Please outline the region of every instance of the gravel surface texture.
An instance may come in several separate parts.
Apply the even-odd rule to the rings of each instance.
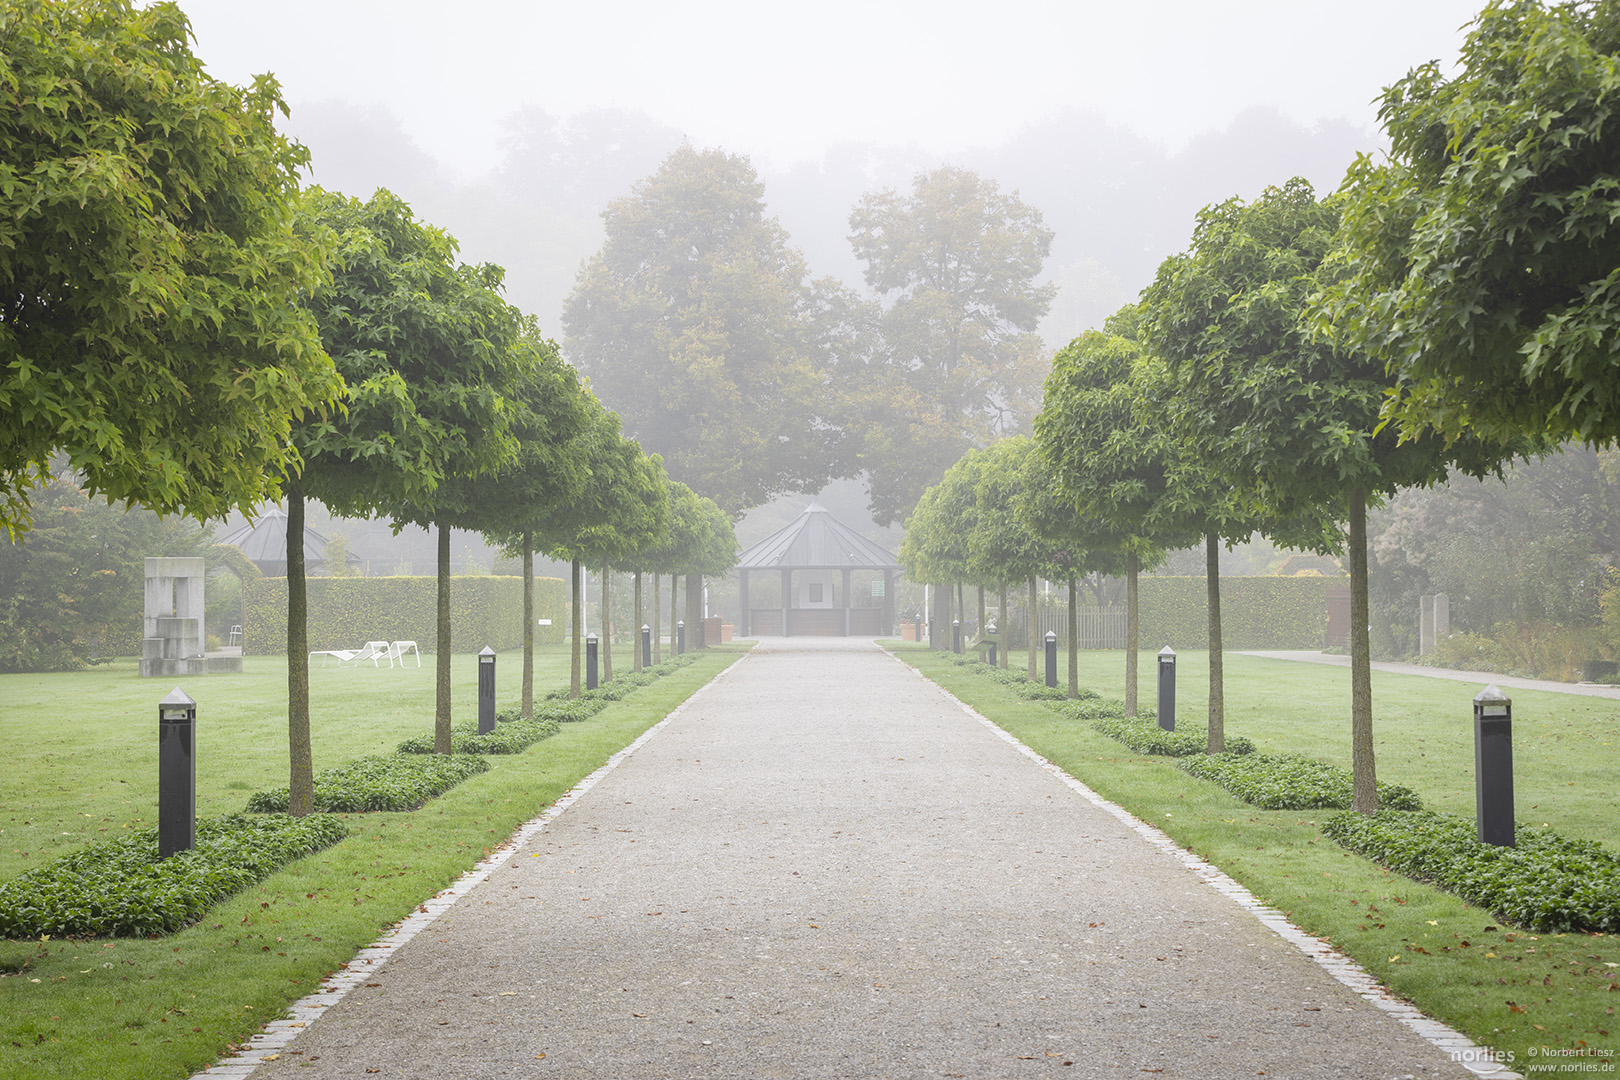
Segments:
[[[764,643],[441,917],[252,1076],[270,1078],[819,1078],[1227,1077],[1324,1078],[1468,1077],[1440,1051],[1355,995],[1241,909],[997,737],[946,694],[868,642],[789,640]]]

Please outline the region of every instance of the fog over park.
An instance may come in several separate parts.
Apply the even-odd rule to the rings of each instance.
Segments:
[[[268,10],[227,0],[192,0],[184,5],[211,73],[235,83],[272,71],[293,110],[287,129],[312,149],[315,182],[362,197],[385,185],[461,240],[464,257],[507,267],[509,295],[552,333],[580,263],[601,245],[600,211],[683,141],[749,156],[765,184],[767,202],[817,273],[858,285],[861,271],[847,243],[849,209],[866,190],[905,186],[916,172],[947,163],[973,169],[1036,206],[1055,235],[1043,277],[1060,285],[1041,337],[1054,348],[1136,295],[1163,257],[1186,246],[1197,208],[1302,174],[1322,192],[1336,187],[1353,155],[1379,146],[1374,98],[1413,65],[1456,55],[1474,0],[1375,1],[1357,7],[1295,2],[1097,4],[829,3],[806,9],[740,3],[537,5],[500,0],[469,5],[292,1]]]

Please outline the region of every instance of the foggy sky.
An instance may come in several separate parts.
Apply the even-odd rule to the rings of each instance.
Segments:
[[[1378,91],[1418,63],[1455,58],[1465,24],[1484,0],[1365,0],[1355,5],[1319,0],[1080,0],[1003,0],[997,4],[906,0],[831,0],[795,6],[735,0],[688,3],[474,0],[456,5],[415,0],[285,0],[273,6],[230,0],[179,0],[193,22],[198,52],[215,76],[242,84],[260,72],[274,72],[292,104],[334,99],[384,106],[400,117],[405,133],[461,180],[483,174],[496,164],[502,119],[521,104],[535,104],[561,117],[604,105],[640,110],[708,144],[751,155],[762,167],[785,168],[841,142],[875,142],[946,154],[994,144],[1066,107],[1090,110],[1172,150],[1255,106],[1271,106],[1301,124],[1340,119],[1371,130]]]

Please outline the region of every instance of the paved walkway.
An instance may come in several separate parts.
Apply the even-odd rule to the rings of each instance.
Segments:
[[[1620,700],[1620,687],[1588,683],[1573,683],[1502,675],[1493,673],[1434,667],[1419,664],[1375,661],[1370,665],[1374,671],[1412,675],[1471,683],[1482,689],[1491,683],[1503,689],[1526,689]],[[1242,655],[1322,664],[1349,668],[1349,656],[1306,650],[1286,650],[1282,651],[1242,651]]]
[[[256,1078],[677,1078],[1081,1077],[1306,1078],[1467,1077],[1444,1053],[1354,993],[1232,901],[870,642],[774,640],[742,660],[370,976],[252,1075]]]

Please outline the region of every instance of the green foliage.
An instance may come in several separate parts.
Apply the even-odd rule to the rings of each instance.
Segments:
[[[360,757],[334,769],[324,770],[314,776],[313,811],[321,812],[410,811],[469,777],[487,771],[490,766],[483,758],[467,754],[397,755]],[[246,809],[258,813],[286,811],[288,799],[287,787],[253,793]]]
[[[1408,437],[1432,428],[1448,438],[1470,431],[1502,441],[1527,434],[1599,442],[1620,436],[1620,275],[1613,255],[1620,229],[1620,150],[1615,137],[1620,105],[1620,23],[1613,2],[1550,4],[1535,0],[1496,0],[1477,17],[1452,76],[1438,60],[1416,68],[1384,92],[1380,116],[1392,144],[1388,157],[1360,156],[1344,182],[1343,280],[1326,295],[1320,322],[1344,341],[1388,363],[1398,389],[1386,410]]]
[[[850,420],[859,444],[857,467],[867,474],[874,518],[881,525],[905,518],[921,496],[964,452],[1025,428],[1038,407],[1040,382],[1048,360],[1035,330],[1055,296],[1056,286],[1035,284],[1053,241],[1039,210],[970,171],[948,166],[917,175],[909,195],[889,190],[866,194],[850,213],[850,240],[856,257],[865,263],[865,283],[883,299],[883,309],[872,316],[881,338],[869,363],[850,365]]]
[[[515,712],[497,715],[497,724],[494,730],[484,735],[478,735],[476,721],[456,725],[451,732],[451,750],[453,754],[496,755],[521,753],[536,742],[556,735],[560,730],[559,718],[540,709],[532,720],[522,720]],[[417,736],[402,742],[395,751],[400,754],[432,754],[435,750],[433,736]]]
[[[1349,809],[1352,799],[1352,778],[1349,771],[1308,758],[1291,755],[1238,754],[1230,751],[1222,754],[1185,757],[1179,764],[1181,768],[1193,775],[1216,783],[1244,801],[1263,809],[1296,810],[1325,808]],[[1410,811],[1421,809],[1421,799],[1407,787],[1380,782],[1377,786],[1380,806],[1391,810]]]
[[[1179,725],[1174,732],[1164,730],[1153,721],[1103,715],[1093,720],[1092,725],[1097,731],[1126,745],[1140,754],[1183,758],[1195,756],[1207,756],[1208,742],[1208,730]],[[1228,754],[1245,755],[1254,753],[1254,743],[1240,736],[1225,735],[1224,744]]]
[[[1051,707],[1068,719],[1079,721],[1114,720],[1127,718],[1124,702],[1114,699],[1103,698],[1094,691],[1082,690],[1078,699],[1050,702]]]
[[[0,526],[13,535],[28,524],[28,487],[44,477],[52,453],[61,450],[90,493],[207,520],[273,495],[299,455],[288,437],[290,417],[326,408],[343,390],[310,319],[294,302],[322,281],[323,244],[291,229],[289,211],[308,152],[275,130],[275,116],[287,112],[274,79],[262,75],[246,90],[210,78],[189,48],[190,24],[171,2],[138,9],[128,0],[11,0],[0,11],[5,73],[0,83]]]
[[[602,248],[582,268],[562,314],[568,353],[607,403],[624,417],[625,430],[651,453],[660,454],[672,474],[734,516],[782,491],[817,490],[832,474],[837,427],[828,415],[827,370],[832,366],[819,339],[818,316],[823,296],[778,221],[765,215],[764,188],[746,157],[683,146],[603,214],[606,235]]]
[[[138,655],[143,634],[145,557],[201,555],[213,545],[199,527],[174,518],[165,520],[144,509],[127,510],[87,496],[69,475],[58,475],[33,493],[33,527],[23,540],[0,544],[0,671],[59,671],[80,669],[91,656]]]
[[[1322,647],[1326,626],[1326,577],[1222,577],[1221,590],[1222,640],[1228,649],[1312,649]],[[1179,649],[1208,648],[1206,579],[1157,576],[1139,580],[1142,642]]]
[[[159,860],[156,828],[87,846],[0,885],[0,937],[11,939],[42,936],[147,936],[174,932],[199,919],[208,908],[271,874],[289,862],[332,845],[347,835],[347,827],[336,818],[323,815],[300,817],[234,815],[196,821],[194,849]]]
[[[1620,930],[1620,856],[1596,842],[1568,838],[1521,823],[1516,828],[1516,847],[1508,848],[1478,842],[1476,824],[1464,818],[1427,811],[1403,812],[1384,810],[1370,818],[1352,813],[1333,818],[1322,831],[1343,845],[1398,872],[1436,885],[1488,910],[1505,921],[1533,930],[1551,933],[1614,933]]]
[[[436,579],[424,577],[308,578],[309,612],[309,650],[354,648],[366,640],[414,640],[425,653],[433,648],[436,637]],[[502,652],[522,643],[522,578],[481,575],[455,578],[451,613],[453,638],[471,651],[487,646]],[[284,653],[286,648],[287,579],[265,578],[247,585],[244,624],[249,650],[258,653]],[[550,618],[553,625],[535,627],[536,642],[555,643],[562,641],[565,607],[562,581],[550,577],[535,580],[537,618]]]
[[[1160,370],[1142,359],[1137,341],[1112,330],[1134,330],[1140,310],[1133,304],[1111,318],[1108,330],[1087,332],[1058,351],[1046,380],[1043,410],[1034,420],[1036,448],[1058,497],[1075,515],[1099,519],[1124,536],[1148,567],[1160,560],[1164,547],[1187,546],[1205,531],[1180,504],[1186,478],[1178,475],[1177,465],[1186,452],[1170,426],[1151,414],[1144,382]]]

